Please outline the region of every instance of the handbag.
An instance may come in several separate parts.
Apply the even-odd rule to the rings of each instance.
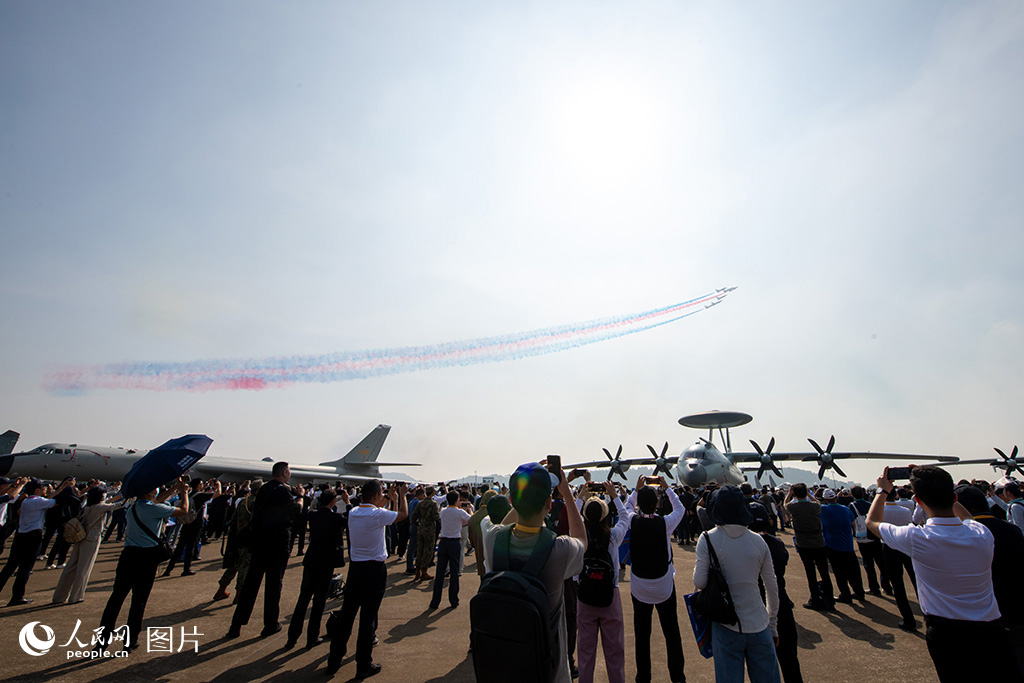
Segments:
[[[701,536],[705,536],[711,559],[706,586],[697,592],[694,603],[698,612],[706,618],[712,621],[728,625],[737,624],[739,621],[727,582],[722,572],[721,567],[709,536],[705,533]]]
[[[66,542],[73,544],[80,542],[86,538],[93,528],[102,521],[103,517],[101,515],[87,530],[84,526],[80,518],[81,514],[72,518],[65,522],[63,530],[63,536]]]
[[[173,552],[169,544],[163,538],[159,537],[143,523],[138,515],[134,505],[132,507],[132,513],[135,519],[136,523],[149,537],[157,542],[154,551],[154,556],[158,564],[168,561],[172,556]]]
[[[63,529],[63,537],[67,543],[74,544],[86,539],[87,531],[77,516],[65,522]]]

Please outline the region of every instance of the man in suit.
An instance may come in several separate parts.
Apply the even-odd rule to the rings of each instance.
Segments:
[[[264,627],[260,635],[266,637],[278,632],[282,628],[278,620],[280,597],[289,554],[290,530],[301,508],[288,484],[291,473],[287,462],[278,462],[273,465],[271,480],[261,487],[255,498],[251,520],[249,524],[250,564],[246,578],[238,597],[238,602],[226,640],[239,637],[241,627],[248,623],[261,585],[265,581],[264,598]]]

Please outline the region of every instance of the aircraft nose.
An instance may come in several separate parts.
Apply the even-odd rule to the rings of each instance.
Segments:
[[[699,462],[693,461],[687,461],[684,467],[680,468],[680,475],[686,485],[693,487],[701,487],[706,481],[706,470]]]

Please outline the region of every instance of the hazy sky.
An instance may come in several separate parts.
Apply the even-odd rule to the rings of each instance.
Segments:
[[[667,441],[677,454],[699,435],[675,423],[684,414],[718,408],[750,412],[755,422],[733,433],[734,447],[776,436],[779,450],[809,450],[806,436],[845,449],[989,456],[1020,441],[1024,368],[1024,116],[1024,4],[1008,2],[753,2],[275,3],[6,2],[0,5],[0,224],[3,239],[0,427],[20,430],[24,449],[52,440],[148,448],[186,432],[214,437],[211,454],[317,463],[336,458],[382,421],[394,426],[381,459],[423,462],[424,479],[510,471],[521,462],[560,452],[567,461],[599,459],[602,445],[636,458]],[[434,344],[511,333],[653,309],[732,285],[739,287],[721,306],[652,330],[550,355],[356,380],[251,391],[174,392],[102,389],[71,396],[47,392],[43,378],[57,366],[283,357]],[[849,465],[850,477],[871,480],[879,467]],[[984,466],[956,472],[992,478]]]

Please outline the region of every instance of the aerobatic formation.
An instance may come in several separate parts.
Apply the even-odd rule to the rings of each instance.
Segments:
[[[123,389],[167,391],[257,390],[297,383],[327,383],[455,366],[512,360],[556,352],[649,330],[693,315],[720,303],[735,287],[718,289],[690,300],[642,312],[512,334],[419,347],[387,348],[309,356],[209,360],[180,363],[125,363],[60,368],[46,375],[44,388],[55,393],[77,394],[96,389]]]

